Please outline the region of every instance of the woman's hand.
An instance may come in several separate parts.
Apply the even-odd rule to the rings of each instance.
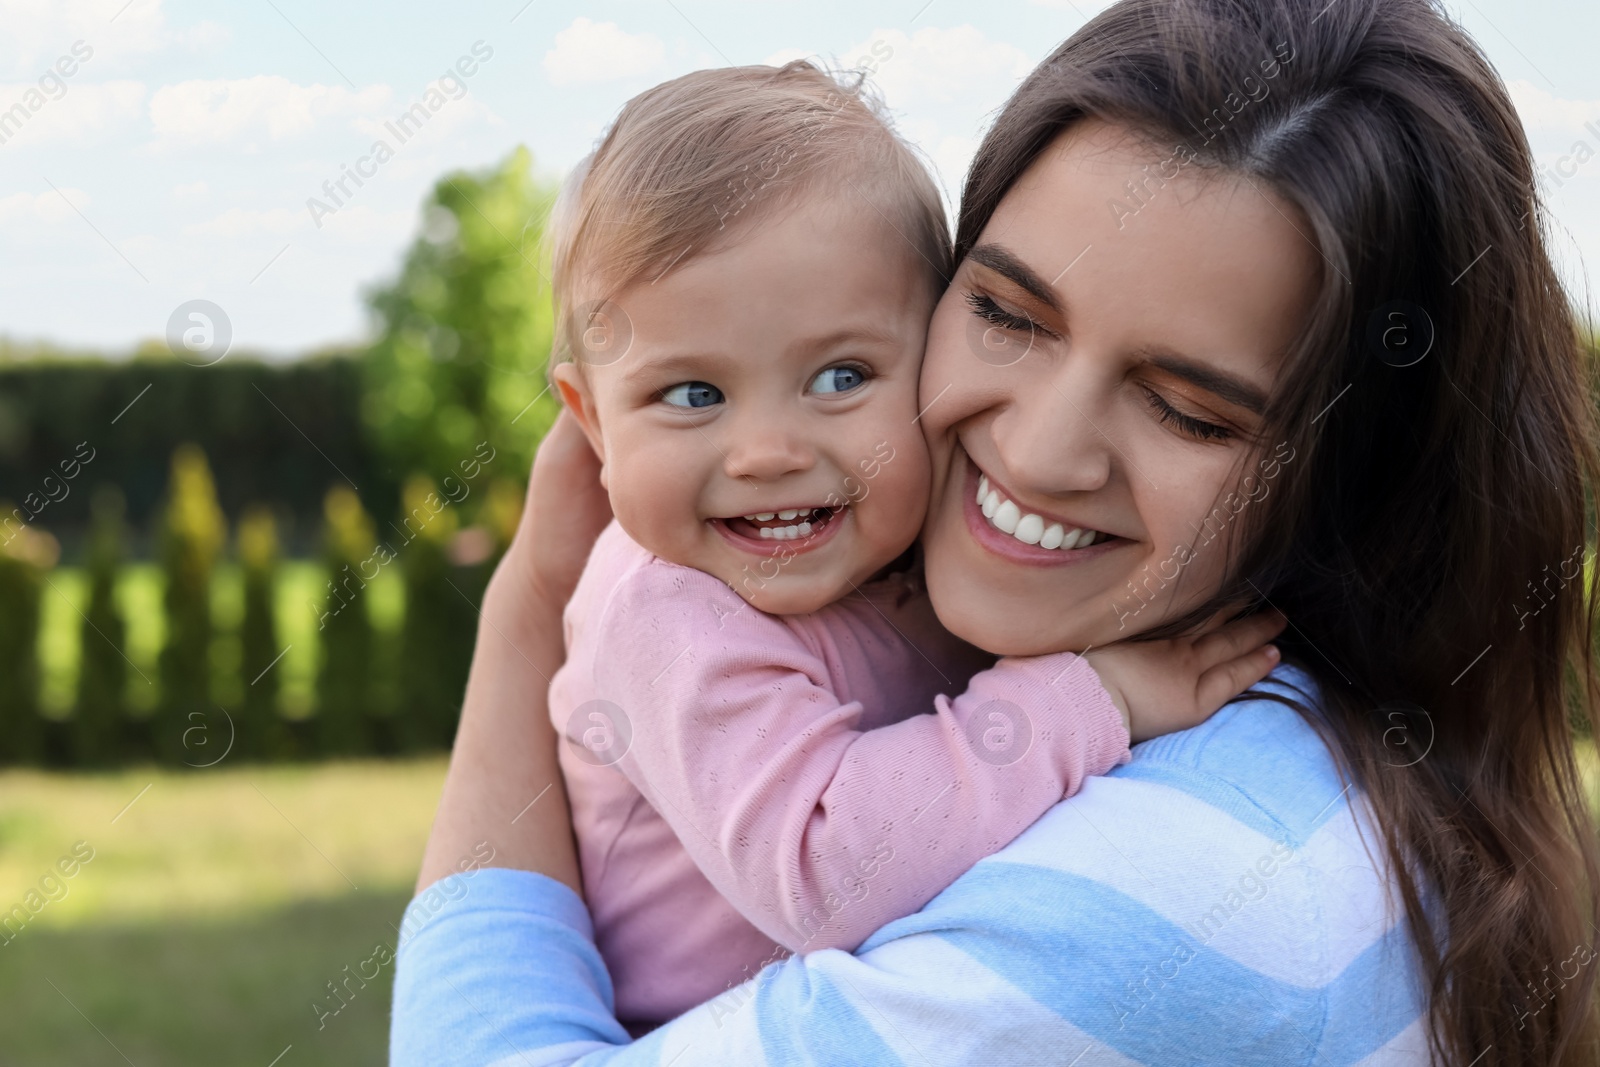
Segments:
[[[564,408],[536,451],[524,511],[516,533],[501,566],[510,565],[516,580],[529,583],[529,590],[548,603],[564,607],[576,585],[597,537],[612,518],[608,497],[600,482],[600,463],[571,414]]]
[[[599,464],[571,417],[564,411],[540,446],[533,466],[526,506],[516,534],[486,589],[461,718],[435,823],[423,858],[417,890],[474,864],[527,870],[548,875],[581,892],[568,811],[547,704],[549,680],[564,660],[561,616],[596,538],[610,518],[609,506],[598,479]]]

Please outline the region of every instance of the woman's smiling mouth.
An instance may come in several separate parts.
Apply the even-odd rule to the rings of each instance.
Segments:
[[[1072,525],[1025,510],[1011,500],[1003,490],[969,460],[969,470],[963,510],[975,539],[983,546],[996,553],[1024,563],[1050,565],[1096,558],[1124,543],[1126,539],[1089,528]]]

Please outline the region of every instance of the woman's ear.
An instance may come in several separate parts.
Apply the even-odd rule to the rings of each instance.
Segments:
[[[601,464],[601,481],[605,482],[605,453],[592,389],[578,366],[572,362],[562,362],[552,368],[552,376],[564,405],[573,415]]]

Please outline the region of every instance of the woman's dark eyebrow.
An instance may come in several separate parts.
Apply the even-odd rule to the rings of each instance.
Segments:
[[[1046,282],[1012,252],[1000,245],[991,243],[975,246],[968,254],[967,258],[1005,277],[1058,313],[1062,311],[1061,303],[1054,292],[1052,285]]]
[[[1263,392],[1242,380],[1196,362],[1190,358],[1168,351],[1143,352],[1149,363],[1256,415],[1264,413],[1267,399]],[[1058,313],[1063,311],[1052,287],[1010,251],[1001,245],[990,243],[976,246],[967,254],[970,260],[1003,276]]]
[[[1256,415],[1261,415],[1265,410],[1267,398],[1259,389],[1239,379],[1175,354],[1146,352],[1146,359],[1148,363],[1211,393]]]

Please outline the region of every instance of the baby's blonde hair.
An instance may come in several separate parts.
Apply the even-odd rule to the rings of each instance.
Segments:
[[[948,223],[937,188],[917,153],[896,134],[861,72],[829,72],[804,59],[777,66],[751,66],[697,71],[649,89],[628,101],[596,149],[569,174],[553,211],[549,231],[557,312],[553,361],[574,358],[595,302],[646,277],[653,281],[697,256],[725,245],[738,226],[792,204],[803,194],[825,190],[842,197],[860,198],[914,250],[935,296],[948,279],[951,251]]]

